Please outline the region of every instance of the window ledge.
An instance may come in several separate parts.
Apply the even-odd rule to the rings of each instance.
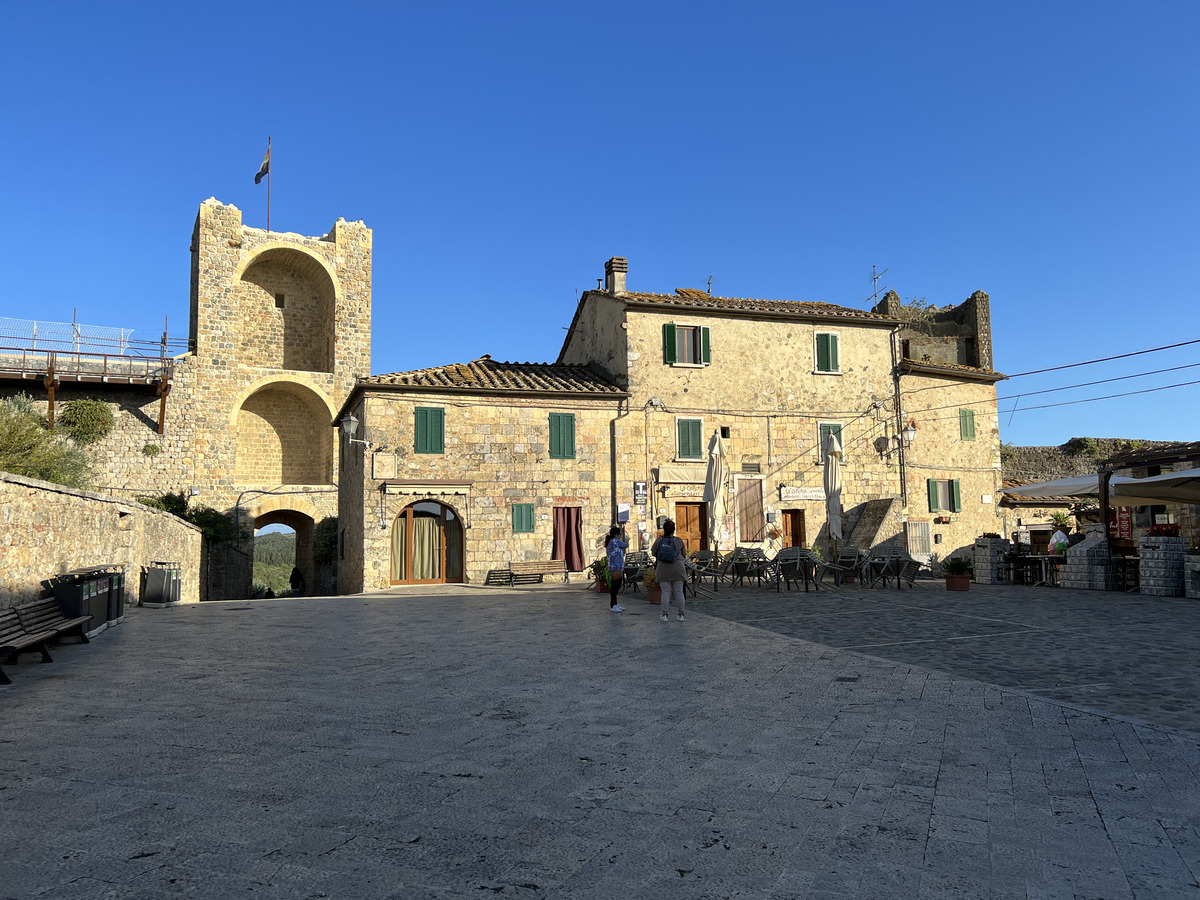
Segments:
[[[701,363],[694,363],[676,362],[667,364],[669,366],[675,368],[686,368],[699,369],[706,368],[708,365]]]
[[[844,374],[841,370],[833,371],[813,370],[812,373],[814,375],[829,376],[841,376]]]

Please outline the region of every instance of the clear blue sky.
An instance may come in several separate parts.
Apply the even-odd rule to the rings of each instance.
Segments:
[[[252,183],[270,134],[273,138],[272,229],[319,236],[341,215],[374,228],[373,373],[399,371],[492,355],[503,360],[554,361],[580,292],[595,285],[608,256],[628,256],[630,289],[661,291],[713,282],[714,294],[866,305],[872,264],[888,271],[880,285],[945,306],[981,288],[991,295],[996,368],[1008,374],[1200,338],[1195,302],[1200,200],[1200,2],[1044,2],[1031,3],[574,3],[4,4],[0,162],[7,175],[0,227],[1,315],[130,327],[157,338],[168,315],[172,336],[187,336],[190,233],[198,205],[209,195],[242,208],[247,225],[265,226],[266,186]],[[1195,441],[1200,385],[1123,399],[1001,415],[1002,439],[1019,444],[1056,444],[1077,435]],[[1200,361],[1200,345],[1002,383],[1001,397]],[[1200,368],[1021,400],[1025,407],[1200,379]]]

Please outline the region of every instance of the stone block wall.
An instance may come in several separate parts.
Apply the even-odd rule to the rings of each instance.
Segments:
[[[1059,583],[1062,588],[1096,590],[1112,590],[1116,586],[1103,525],[1094,524],[1085,526],[1085,539],[1067,549],[1066,561],[1061,564],[1059,571]]]
[[[141,568],[156,560],[178,561],[183,565],[183,602],[197,602],[200,597],[202,536],[198,528],[170,514],[100,495],[0,472],[0,608],[20,604],[43,596],[42,582],[71,570],[102,565],[125,565],[128,603],[137,602]]]
[[[985,584],[994,584],[1011,581],[1011,569],[1009,569],[1007,577],[1003,577],[1001,566],[1003,558],[1011,550],[1011,542],[1006,539],[984,538],[978,538],[974,543],[973,566],[973,578],[976,583]]]
[[[1184,595],[1184,564],[1187,558],[1187,542],[1181,537],[1146,536],[1141,538],[1139,544],[1139,573],[1140,593],[1144,595],[1175,597]]]

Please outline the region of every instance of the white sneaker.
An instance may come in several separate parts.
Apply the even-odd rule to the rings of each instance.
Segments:
[[[669,620],[668,616],[666,613],[662,613],[660,617],[660,621],[663,622],[668,622]]]
[[[610,611],[619,613],[624,611],[623,607],[618,604],[610,607]]]
[[[680,613],[679,615],[678,613],[677,620],[682,622],[685,618],[684,614]]]

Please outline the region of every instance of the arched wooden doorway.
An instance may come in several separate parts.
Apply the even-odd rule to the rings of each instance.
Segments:
[[[391,584],[461,583],[463,579],[463,532],[461,519],[451,508],[435,501],[423,500],[406,507],[394,520],[391,545]]]

